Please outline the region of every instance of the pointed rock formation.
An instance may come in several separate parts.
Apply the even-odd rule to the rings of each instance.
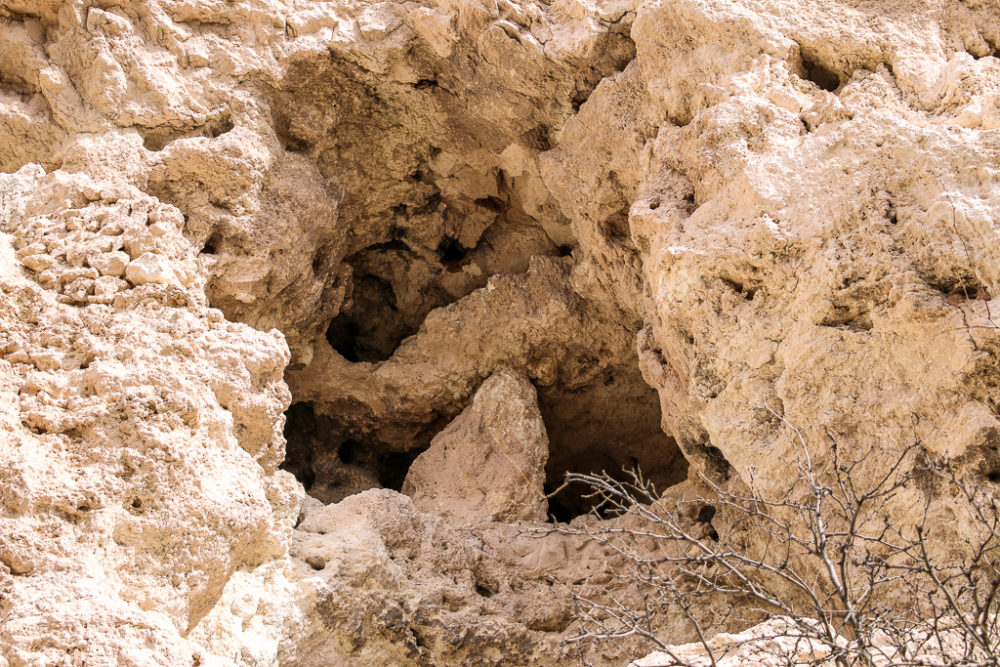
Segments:
[[[417,458],[410,469],[403,486],[403,492],[411,496],[417,509],[437,514],[459,523],[470,523],[478,521],[545,520],[546,512],[543,487],[545,476],[544,470],[548,455],[548,439],[538,406],[535,388],[523,374],[504,369],[494,374],[479,388],[471,404],[432,441],[430,448]]]

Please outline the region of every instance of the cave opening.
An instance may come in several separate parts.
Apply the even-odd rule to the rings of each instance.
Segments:
[[[333,349],[351,362],[374,362],[388,359],[403,339],[414,332],[398,311],[394,286],[380,275],[363,274],[354,278],[351,295],[341,312],[332,320],[326,332],[326,339]]]
[[[607,369],[599,381],[585,387],[570,389],[555,387],[539,390],[539,405],[549,438],[549,457],[546,469],[546,493],[550,494],[549,513],[553,521],[566,522],[595,510],[599,502],[584,485],[576,484],[563,487],[566,473],[605,473],[623,481],[629,479],[631,470],[639,472],[661,492],[687,478],[689,464],[675,441],[662,430],[660,406],[657,392],[645,383],[636,363]]]
[[[826,66],[816,58],[815,59],[803,53],[802,58],[803,67],[806,75],[806,79],[814,83],[821,89],[830,92],[834,92],[843,84],[839,74]]]
[[[350,437],[336,421],[317,412],[309,402],[292,403],[287,413],[284,433],[286,441],[286,457],[281,467],[295,475],[309,495],[326,504],[338,502],[351,495],[373,488],[385,488],[400,491],[408,471],[413,462],[426,448],[426,443],[405,451],[397,450],[374,438]]]
[[[595,510],[599,501],[583,485],[563,485],[566,473],[606,473],[620,480],[630,479],[630,471],[638,471],[661,492],[687,478],[688,462],[675,441],[661,430],[658,394],[643,381],[637,366],[625,365],[607,370],[598,381],[583,387],[566,388],[558,384],[538,388],[539,407],[550,443],[545,483],[550,521],[566,522]],[[451,415],[441,415],[405,443],[387,443],[381,437],[356,433],[342,423],[317,411],[309,402],[294,403],[286,413],[286,458],[281,467],[295,474],[310,495],[324,503],[336,503],[350,495],[372,488],[387,488],[400,491],[412,462],[429,447],[431,439],[449,423]]]
[[[355,401],[348,391],[325,391],[304,378],[313,398],[306,399],[290,380],[297,401],[287,411],[285,469],[294,473],[312,496],[327,504],[373,487],[400,489],[412,462],[472,399],[468,378],[455,378],[456,387],[444,389],[452,404],[401,408],[411,397],[375,396],[380,389],[366,384],[365,374],[398,373],[395,364],[419,355],[396,354],[422,327],[430,311],[455,304],[496,276],[525,274],[536,257],[572,257],[579,246],[570,221],[538,184],[536,156],[554,147],[560,125],[586,98],[606,73],[573,83],[573,96],[550,108],[531,109],[512,103],[499,123],[494,103],[446,92],[455,83],[441,79],[429,64],[417,61],[411,82],[387,79],[332,53],[328,58],[302,61],[290,69],[281,88],[274,91],[275,132],[288,149],[311,161],[339,198],[337,221],[346,231],[341,254],[310,256],[317,279],[338,270],[339,308],[329,311],[326,330],[315,342],[322,382],[343,382],[366,397]],[[661,489],[687,478],[687,463],[672,439],[661,431],[658,395],[642,380],[637,359],[615,348],[614,361],[601,376],[568,369],[553,382],[538,388],[539,407],[551,443],[545,481],[550,490],[558,487],[567,471],[622,473],[623,468],[637,467]],[[558,520],[569,520],[594,508],[582,489],[564,489],[549,501],[549,512]],[[606,236],[624,245],[630,244],[627,207],[607,221]],[[625,39],[622,60],[607,63],[618,72],[634,53]],[[450,119],[447,131],[428,121],[437,113]],[[484,360],[476,375],[488,374],[497,362]],[[302,378],[312,372],[304,361]],[[430,363],[419,372],[435,372]],[[568,376],[588,376],[582,383]]]

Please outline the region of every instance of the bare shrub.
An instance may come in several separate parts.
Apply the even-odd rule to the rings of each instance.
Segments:
[[[676,499],[661,493],[636,470],[619,478],[606,474],[569,474],[566,482],[585,485],[593,496],[601,520],[579,521],[553,529],[596,541],[617,558],[612,575],[617,582],[591,594],[575,593],[580,631],[572,642],[599,642],[637,637],[662,653],[664,665],[714,665],[752,644],[774,664],[854,666],[997,665],[1000,661],[1000,631],[997,614],[1000,603],[1000,510],[993,492],[968,462],[934,460],[917,442],[894,453],[874,447],[850,456],[829,432],[824,433],[826,450],[821,463],[814,462],[802,432],[765,407],[792,431],[796,454],[786,489],[776,497],[758,491],[753,478],[738,490],[701,479],[705,492],[694,498]],[[679,651],[661,632],[669,619],[682,618],[700,645],[695,653]],[[758,633],[712,641],[717,627],[745,627],[770,619]],[[725,610],[707,622],[706,609]]]

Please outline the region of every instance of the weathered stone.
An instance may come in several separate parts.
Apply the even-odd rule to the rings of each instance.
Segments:
[[[989,2],[862,3],[855,0],[450,1],[262,0],[234,2],[0,0],[0,664],[86,665],[565,664],[573,593],[613,581],[614,558],[594,545],[546,533],[545,512],[588,526],[586,497],[540,496],[569,469],[616,471],[638,463],[660,487],[693,495],[703,477],[727,488],[783,493],[800,428],[819,466],[831,460],[830,433],[844,456],[878,446],[873,471],[908,443],[958,463],[986,486],[997,480],[1000,249],[998,8]],[[640,654],[623,644],[587,659],[606,664]],[[915,515],[901,504],[891,518],[905,526]]]
[[[125,270],[125,276],[132,284],[137,286],[149,283],[168,284],[176,282],[176,277],[171,266],[166,258],[155,253],[147,252],[129,262]]]
[[[109,276],[118,277],[125,274],[126,268],[130,261],[127,253],[117,251],[94,256],[88,259],[88,263],[99,271],[104,276]]]
[[[402,491],[413,498],[414,506],[423,511],[443,516],[457,523],[484,521],[545,521],[547,506],[544,496],[545,464],[548,457],[548,440],[537,404],[535,389],[524,375],[504,370],[493,375],[478,389],[470,406],[432,440],[430,448],[419,456],[410,467]]]

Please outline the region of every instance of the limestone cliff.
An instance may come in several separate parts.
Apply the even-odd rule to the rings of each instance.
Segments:
[[[555,664],[574,659],[572,592],[608,585],[616,561],[592,542],[549,532],[547,519],[585,524],[591,501],[571,489],[551,496],[565,473],[638,466],[681,496],[702,481],[779,490],[793,438],[781,421],[835,436],[844,447],[897,451],[916,440],[929,453],[967,463],[986,484],[1000,484],[1000,235],[1000,4],[994,0],[411,0],[0,0],[0,665],[156,665]],[[625,644],[591,661],[621,665],[639,655]]]

